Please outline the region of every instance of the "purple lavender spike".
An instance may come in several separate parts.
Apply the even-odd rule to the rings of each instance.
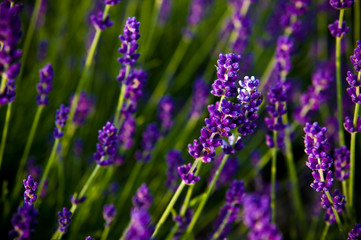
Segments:
[[[37,84],[37,90],[39,94],[38,96],[37,94],[36,100],[38,105],[47,105],[48,103],[48,95],[50,92],[52,88],[52,81],[54,74],[53,68],[52,67],[50,63],[48,63],[45,67],[41,69],[39,73],[40,77],[39,84]]]
[[[99,142],[96,146],[97,150],[93,155],[93,157],[96,161],[98,165],[103,166],[107,166],[111,164],[112,164],[114,159],[117,154],[118,143],[117,130],[117,129],[112,122],[107,122],[105,126],[100,130],[98,132],[98,138]]]
[[[357,240],[361,239],[361,224],[355,224],[354,228],[348,233],[348,237],[347,240]]]
[[[159,102],[158,109],[158,117],[160,121],[163,134],[166,134],[173,125],[173,121],[172,116],[174,108],[174,100],[169,96],[163,96]]]
[[[64,105],[61,105],[59,109],[56,112],[56,117],[55,124],[56,126],[53,133],[54,137],[54,138],[58,139],[62,137],[64,133],[62,130],[65,125],[68,118],[69,112],[70,109]]]
[[[353,54],[350,58],[353,65],[354,65],[354,69],[359,72],[361,72],[361,42],[359,39],[357,42],[357,46],[354,50],[354,56]]]
[[[190,171],[192,164],[190,163],[186,164],[188,165],[183,165],[178,167],[178,172],[180,176],[184,182],[184,183],[188,185],[192,185],[201,179],[200,178],[199,176],[194,176],[195,172],[198,169],[196,168],[192,171],[194,172],[190,172]]]
[[[141,144],[142,150],[137,150],[136,154],[136,158],[138,161],[147,162],[151,159],[151,154],[154,148],[156,143],[160,137],[161,136],[158,129],[157,125],[154,123],[152,123],[147,126],[142,135],[142,140]]]
[[[100,30],[102,31],[106,29],[107,28],[111,27],[114,23],[114,22],[110,20],[109,15],[107,15],[104,19],[103,14],[103,12],[98,12],[97,14],[91,15],[90,19],[92,23],[95,28]]]
[[[331,35],[334,37],[342,38],[345,34],[346,35],[349,30],[349,27],[346,26],[346,21],[343,21],[343,22],[340,29],[339,25],[339,21],[337,19],[333,24],[329,24],[328,28],[329,28]]]
[[[11,220],[14,230],[11,230],[9,233],[10,238],[15,239],[23,240],[30,239],[34,232],[35,227],[37,226],[38,222],[37,223],[38,211],[31,205],[25,204],[17,209],[17,213],[14,214]]]
[[[37,199],[37,195],[35,194],[37,189],[38,183],[33,181],[33,179],[31,175],[29,175],[28,178],[23,180],[24,188],[25,186],[24,199],[24,203],[29,205],[33,205],[34,201]]]
[[[206,104],[208,99],[209,93],[209,87],[207,83],[205,82],[203,78],[198,78],[195,82],[193,88],[193,95],[191,108],[190,115],[191,118],[197,118],[201,115]]]
[[[167,177],[166,185],[171,191],[175,192],[177,188],[178,185],[177,184],[179,177],[177,169],[178,166],[184,164],[185,161],[183,157],[182,156],[181,152],[175,149],[171,149],[173,150],[168,151],[166,158],[167,166],[168,164]]]
[[[84,125],[85,122],[89,115],[93,112],[94,112],[94,107],[95,103],[93,98],[89,96],[88,95],[87,93],[83,91],[83,92],[80,93],[77,106],[76,109],[73,120],[72,120],[75,125],[79,126]],[[70,106],[71,104],[74,96],[73,95],[70,101]]]
[[[330,0],[329,2],[332,7],[336,9],[340,9],[338,10],[349,8],[353,5],[354,1],[352,0]]]
[[[135,209],[149,209],[150,205],[151,206],[153,199],[150,193],[150,191],[146,184],[143,183],[139,188],[134,196],[132,200],[133,201],[133,205]]]
[[[335,149],[334,153],[335,163],[334,161],[335,167],[335,176],[338,180],[343,181],[349,178],[350,171],[349,173],[350,167],[350,152],[345,145],[340,147],[341,148]]]
[[[113,220],[115,215],[116,215],[116,210],[113,204],[108,204],[110,205],[104,205],[103,216],[105,220],[105,227],[109,227]]]
[[[151,217],[147,211],[148,210],[142,209],[132,209],[131,214],[131,220],[130,225],[125,235],[125,239],[149,240],[150,240],[154,239],[151,237],[154,231],[154,228],[151,223]]]
[[[59,231],[63,233],[66,233],[68,227],[71,221],[72,212],[70,211],[66,211],[68,210],[64,207],[61,212],[60,210],[58,213],[59,218],[58,219],[59,227]]]
[[[104,2],[105,4],[113,6],[121,2],[119,1],[121,0],[104,0]]]

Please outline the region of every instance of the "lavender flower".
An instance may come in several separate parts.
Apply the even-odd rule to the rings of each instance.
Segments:
[[[128,100],[128,103],[123,106],[122,110],[122,114],[126,117],[130,115],[131,114],[135,113],[139,100],[143,95],[143,90],[148,77],[146,73],[141,70],[139,70],[135,69],[130,71],[128,76],[124,83],[122,83],[126,85],[126,89],[124,97]]]
[[[348,233],[348,237],[347,240],[357,240],[361,239],[361,224],[355,224],[354,228],[351,230],[352,231]]]
[[[132,239],[143,240],[150,240],[152,239],[152,235],[154,231],[154,227],[151,224],[151,218],[147,210],[143,209],[132,209],[131,214],[131,222],[125,236],[125,239],[134,240]]]
[[[83,91],[83,92],[80,93],[77,106],[76,109],[73,120],[72,120],[75,125],[79,126],[83,125],[88,117],[94,110],[94,100]],[[74,96],[73,96],[70,101],[70,106],[72,102],[74,97]]]
[[[24,205],[18,208],[16,213],[12,216],[11,222],[15,230],[11,230],[9,233],[10,238],[15,239],[21,240],[25,240],[30,239],[31,236],[34,232],[35,226],[36,228],[38,221],[37,223],[38,212],[32,205],[24,204]]]
[[[59,231],[63,233],[66,233],[68,227],[71,221],[71,217],[72,213],[71,211],[67,211],[67,210],[64,206],[63,210],[58,212],[58,216],[59,216],[58,220],[59,226]]]
[[[335,176],[338,180],[343,181],[349,178],[350,160],[350,152],[345,145],[340,147],[341,148],[335,149],[334,154],[335,163],[334,161],[335,168]]]
[[[23,182],[25,189],[24,196],[24,200],[25,204],[32,205],[33,205],[34,201],[37,199],[37,195],[35,194],[37,189],[38,183],[33,181],[33,179],[31,175],[29,175],[28,178],[23,180]]]
[[[48,63],[45,67],[41,69],[39,73],[40,77],[39,84],[37,84],[37,89],[39,94],[36,98],[37,104],[40,105],[47,105],[48,103],[48,95],[52,88],[52,81],[54,74],[53,68],[52,67],[50,63]]]
[[[113,204],[109,204],[111,205],[104,205],[103,216],[105,220],[105,227],[109,227],[113,220],[115,215],[116,215],[116,210]]]
[[[136,21],[135,17],[131,18],[127,18],[126,24],[123,31],[123,35],[119,35],[119,39],[123,42],[121,46],[118,50],[122,55],[123,53],[123,57],[118,58],[118,61],[122,66],[118,75],[117,78],[118,81],[121,82],[124,80],[126,73],[127,69],[127,65],[129,67],[135,65],[136,61],[139,57],[140,55],[139,53],[135,53],[138,47],[138,45],[137,41],[140,37],[139,30],[140,23]]]
[[[115,23],[109,19],[109,15],[108,14],[105,18],[103,15],[103,11],[102,13],[101,11],[96,14],[92,15],[91,15],[90,19],[92,23],[95,28],[102,31],[109,27],[110,27]]]
[[[163,96],[159,102],[158,109],[158,116],[161,123],[161,127],[163,134],[167,133],[172,126],[173,124],[172,115],[174,107],[174,103],[173,99],[169,96]]]
[[[173,218],[173,219],[178,225],[178,230],[175,235],[175,237],[179,237],[184,233],[191,221],[193,217],[193,212],[191,209],[187,209],[184,216],[178,215]]]
[[[329,24],[328,28],[329,28],[330,31],[332,36],[334,37],[341,38],[349,31],[349,27],[346,26],[346,21],[343,21],[343,22],[340,28],[339,26],[339,22],[337,19],[333,24]]]
[[[196,167],[193,171],[194,172],[190,172],[191,168],[191,163],[186,164],[188,165],[183,165],[178,167],[178,172],[181,178],[184,182],[185,184],[190,185],[191,185],[200,180],[200,177],[194,175],[197,169]]]
[[[123,147],[124,149],[128,149],[132,147],[134,143],[133,138],[135,132],[135,128],[136,124],[135,119],[133,116],[130,116],[125,118],[123,123],[119,131],[119,145]]]
[[[357,41],[357,46],[354,50],[354,55],[353,55],[350,57],[351,61],[354,66],[354,69],[359,72],[361,72],[361,41],[359,41],[361,40]]]
[[[172,192],[176,191],[177,187],[177,182],[179,178],[177,170],[177,166],[181,165],[185,162],[183,157],[182,156],[181,152],[175,149],[171,149],[173,150],[168,151],[166,158],[167,166],[168,164],[167,177],[166,186],[171,189]]]
[[[241,203],[244,195],[244,182],[240,181],[234,180],[230,186],[226,194],[226,201],[225,205],[221,208],[220,213],[215,225],[214,229],[213,237],[216,237],[216,239],[222,239],[227,236],[231,229],[232,224],[234,223],[240,210]],[[226,220],[226,225],[223,224]],[[224,229],[220,229],[221,226]]]
[[[195,82],[193,86],[193,93],[191,109],[189,116],[192,118],[197,118],[201,115],[206,104],[208,99],[209,90],[209,86],[208,85],[204,80],[203,78],[198,78]]]
[[[171,0],[163,0],[162,3],[162,5],[160,7],[159,20],[161,25],[164,25],[167,20],[168,20],[171,10]]]
[[[113,163],[113,160],[117,153],[117,149],[118,145],[117,140],[117,129],[112,122],[107,122],[105,126],[100,130],[98,132],[98,138],[99,142],[96,146],[97,150],[93,155],[93,156],[97,163],[101,166],[105,166],[109,165]]]
[[[150,205],[151,206],[153,199],[150,193],[149,189],[146,184],[143,183],[137,191],[132,200],[133,201],[133,205],[135,209],[149,209]]]
[[[332,7],[336,9],[344,9],[349,8],[353,5],[354,1],[352,0],[330,0],[329,2]]]
[[[208,4],[209,6],[213,0],[192,0],[190,7],[188,18],[188,25],[192,27],[198,25],[202,19]]]
[[[77,205],[82,203],[87,199],[85,198],[87,197],[83,196],[79,198],[75,197],[77,196],[72,195],[70,198],[71,203],[75,205]]]
[[[278,38],[276,52],[276,60],[278,68],[278,69],[282,75],[282,73],[287,73],[290,71],[291,65],[291,51],[293,47],[293,41],[290,37],[286,36],[282,36]]]
[[[251,22],[249,17],[248,16],[244,16],[240,14],[240,11],[235,11],[235,12],[232,19],[232,32],[238,33],[237,34],[237,36],[232,43],[232,51],[236,53],[243,53],[247,45],[249,40],[249,36],[251,35]]]
[[[361,120],[360,116],[357,116],[357,119],[356,126],[354,126],[353,121],[349,116],[346,116],[344,122],[344,127],[346,130],[347,131],[352,134],[353,133],[357,132],[361,132]]]
[[[236,159],[238,158],[231,156],[233,157],[229,157],[222,170],[222,174],[220,174],[217,181],[215,185],[216,190],[217,189],[229,183],[234,178],[238,171],[240,167],[239,159]],[[212,171],[210,176],[208,180],[208,183],[210,183],[214,177],[219,166],[224,156],[224,154],[220,154],[215,158],[214,167],[212,167]]]
[[[89,236],[87,236],[85,240],[96,240],[94,239]]]
[[[156,143],[160,137],[160,134],[157,125],[154,123],[150,123],[145,130],[142,135],[142,140],[141,145],[143,150],[138,150],[136,153],[136,159],[139,161],[147,162],[149,161],[151,157],[151,153],[154,148]]]
[[[64,133],[61,129],[65,126],[69,113],[70,108],[63,105],[61,105],[59,109],[56,112],[56,117],[55,124],[56,126],[53,133],[54,137],[54,138],[58,139],[62,137]]]
[[[119,0],[104,0],[104,2],[105,4],[113,6],[119,3],[121,1]]]

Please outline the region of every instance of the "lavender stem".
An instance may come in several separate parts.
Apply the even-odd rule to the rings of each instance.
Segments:
[[[4,126],[1,140],[0,153],[0,170],[1,168],[2,162],[5,148],[5,144],[7,136],[10,120],[11,113],[12,103],[9,103],[7,109],[7,110],[5,118],[5,122]]]
[[[330,227],[329,223],[326,223],[324,230],[321,237],[321,240],[325,240],[329,229],[329,225]]]

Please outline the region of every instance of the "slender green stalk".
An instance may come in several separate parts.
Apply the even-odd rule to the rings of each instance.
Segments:
[[[28,137],[25,147],[25,149],[21,158],[20,162],[15,179],[22,179],[24,176],[24,170],[26,162],[28,158],[31,147],[34,139],[35,133],[36,132],[40,117],[45,106],[41,105],[37,107],[37,109]],[[20,181],[16,181],[14,189],[11,197],[12,201],[15,201],[15,199],[18,195],[20,191],[22,186],[22,182]]]
[[[272,222],[275,223],[276,221],[276,170],[277,152],[277,146],[276,148],[277,142],[277,132],[275,131],[273,131],[273,138],[274,146],[272,149],[272,155],[271,174],[271,200],[272,218]]]
[[[0,170],[1,168],[2,162],[4,153],[6,140],[9,126],[11,113],[12,103],[9,103],[7,109],[6,115],[5,118],[5,122],[2,135],[0,149]]]
[[[341,72],[341,38],[343,37],[336,37],[336,46],[335,53],[336,59],[335,57],[336,73],[336,80],[337,96],[338,124],[338,128],[339,142],[340,146],[341,146],[345,145],[345,141],[343,127],[342,125],[343,121],[343,112],[342,97],[342,93]],[[344,10],[340,9],[339,20],[339,26],[337,27],[341,28],[343,20]]]
[[[7,83],[8,77],[7,79],[7,74],[5,73],[4,72],[1,76],[1,81],[0,90],[0,94],[2,94],[5,90]],[[1,45],[1,47],[0,50],[2,47]]]
[[[101,236],[101,240],[106,240],[108,236],[110,228],[109,227],[105,227],[105,228]]]
[[[216,183],[218,179],[229,156],[230,155],[224,155],[220,164],[214,176],[210,185],[208,186],[205,197],[202,199],[185,233],[184,238],[185,239],[189,239],[189,235],[190,235],[204,207],[211,193],[214,189]]]
[[[321,237],[321,240],[325,240],[329,229],[329,225],[330,226],[327,222],[324,229],[324,230]]]
[[[38,189],[38,193],[41,193],[43,189],[44,185],[45,182],[48,176],[50,170],[53,164],[55,157],[56,157],[57,149],[59,145],[59,140],[60,139],[56,138],[52,148],[52,150],[43,174],[41,178],[40,185],[39,183]],[[38,208],[40,201],[36,201],[35,204],[35,208]]]
[[[219,238],[227,224],[230,216],[231,216],[232,212],[233,211],[228,210],[226,215],[217,231],[217,232],[214,233],[211,240],[215,240],[219,239]]]
[[[120,126],[119,122],[120,122],[119,118],[121,110],[123,106],[124,101],[124,97],[126,88],[126,85],[124,84],[122,84],[120,93],[118,103],[116,110],[114,119],[114,123],[117,128],[121,127]],[[126,76],[126,78],[129,72],[129,68],[127,65],[127,69]]]

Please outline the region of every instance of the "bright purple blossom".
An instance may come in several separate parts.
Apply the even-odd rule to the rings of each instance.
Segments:
[[[199,178],[201,177],[194,175],[197,169],[198,168],[194,168],[193,172],[190,172],[192,164],[190,163],[186,164],[188,165],[183,165],[178,167],[178,172],[181,178],[184,182],[184,183],[188,185],[192,185],[201,179]]]
[[[282,119],[284,114],[286,114],[287,110],[286,108],[287,96],[287,90],[284,85],[283,83],[279,82],[272,86],[271,86],[269,91],[267,95],[269,101],[269,105],[265,106],[270,116],[265,118],[265,121],[269,130],[272,131],[279,131],[285,129],[286,125],[284,124]]]
[[[184,164],[185,161],[183,157],[181,152],[175,149],[173,149],[167,152],[166,161],[168,166],[167,173],[167,178],[166,185],[172,192],[176,191],[178,185],[177,184],[179,177],[177,169],[177,167],[183,164]]]
[[[357,46],[354,50],[354,56],[353,54],[350,58],[353,65],[354,65],[354,69],[359,72],[361,72],[361,42],[359,39],[357,42]]]
[[[324,220],[328,222],[331,225],[335,223],[336,222],[336,218],[334,214],[333,210],[337,211],[338,214],[341,215],[345,207],[346,201],[345,202],[345,197],[341,194],[339,190],[336,189],[332,198],[333,204],[331,204],[325,195],[325,194],[322,195],[321,200],[322,201],[321,203],[322,205],[326,210],[324,217]]]
[[[153,123],[152,123],[147,126],[142,135],[142,140],[141,144],[142,150],[137,150],[136,154],[136,158],[138,161],[147,162],[151,159],[151,154],[155,146],[161,135],[157,126],[157,124]]]
[[[38,186],[38,183],[34,181],[33,182],[33,178],[30,174],[28,177],[28,178],[23,180],[24,188],[25,186],[24,199],[24,203],[29,205],[33,205],[34,201],[37,199],[37,195],[35,194]]]
[[[109,227],[113,220],[115,215],[116,215],[116,210],[113,204],[108,204],[110,205],[104,205],[103,214],[103,216],[105,220],[105,227]]]
[[[352,0],[329,0],[329,2],[332,7],[341,10],[339,9],[344,9],[349,8],[353,5],[354,1]]]
[[[61,105],[59,109],[56,112],[55,128],[53,133],[54,137],[54,138],[58,139],[62,137],[64,133],[62,130],[65,125],[69,115],[69,107],[67,107],[63,105]]]
[[[72,212],[70,211],[66,211],[68,210],[64,207],[61,212],[60,210],[58,213],[59,218],[58,219],[59,227],[59,231],[63,233],[66,233],[68,227],[71,221]]]
[[[350,171],[349,173],[350,167],[350,152],[347,148],[346,146],[341,146],[341,147],[334,150],[334,159],[335,159],[334,163],[335,167],[335,176],[338,180],[343,181],[349,178]]]
[[[14,230],[11,230],[9,233],[10,238],[14,239],[23,240],[29,240],[34,232],[35,227],[37,226],[38,222],[37,223],[38,212],[32,205],[24,204],[24,205],[20,207],[17,209],[17,213],[14,214],[11,220]]]
[[[150,205],[151,206],[153,199],[153,198],[150,193],[150,191],[146,184],[143,183],[139,188],[136,193],[132,199],[133,205],[135,209],[149,209]]]
[[[329,24],[328,27],[330,31],[332,36],[334,37],[341,38],[349,31],[349,27],[346,26],[346,21],[343,21],[343,22],[340,28],[339,26],[339,22],[337,19],[333,24]]]
[[[115,157],[116,157],[117,153],[118,144],[117,129],[112,122],[107,122],[105,126],[100,130],[98,132],[98,138],[99,142],[96,146],[97,150],[93,155],[93,156],[97,163],[101,166],[106,166],[112,164]]]
[[[202,113],[207,102],[209,94],[209,87],[207,83],[205,82],[203,78],[198,78],[195,82],[193,86],[193,94],[190,115],[191,118],[198,118]]]
[[[347,240],[360,240],[361,238],[361,224],[355,224],[354,228],[348,233],[348,237]]]
[[[291,53],[293,46],[293,39],[289,37],[285,36],[280,36],[277,41],[276,56],[276,60],[278,69],[281,73],[283,72],[287,73],[290,71],[291,65]]]
[[[151,223],[151,217],[147,211],[148,210],[142,209],[132,209],[131,214],[131,220],[130,225],[125,235],[125,239],[149,240],[154,239],[151,237],[154,231],[154,228]]]
[[[174,102],[173,98],[169,96],[163,96],[159,102],[158,107],[158,117],[160,121],[163,134],[167,133],[169,130],[173,125],[173,119]]]
[[[109,27],[111,27],[114,23],[114,22],[110,20],[109,15],[108,15],[105,17],[103,17],[103,12],[99,11],[101,12],[96,13],[98,14],[91,15],[90,19],[92,23],[95,28],[100,30],[102,31]]]
[[[38,105],[47,105],[48,103],[48,95],[52,88],[52,81],[54,74],[53,68],[52,67],[50,63],[49,62],[46,66],[39,71],[40,79],[38,84],[37,85],[37,90],[39,94],[39,95],[36,96],[36,100]]]
[[[348,116],[346,116],[344,120],[344,126],[345,130],[352,134],[353,133],[357,132],[361,132],[361,117],[359,116],[357,116],[356,127],[354,124],[352,119]]]

